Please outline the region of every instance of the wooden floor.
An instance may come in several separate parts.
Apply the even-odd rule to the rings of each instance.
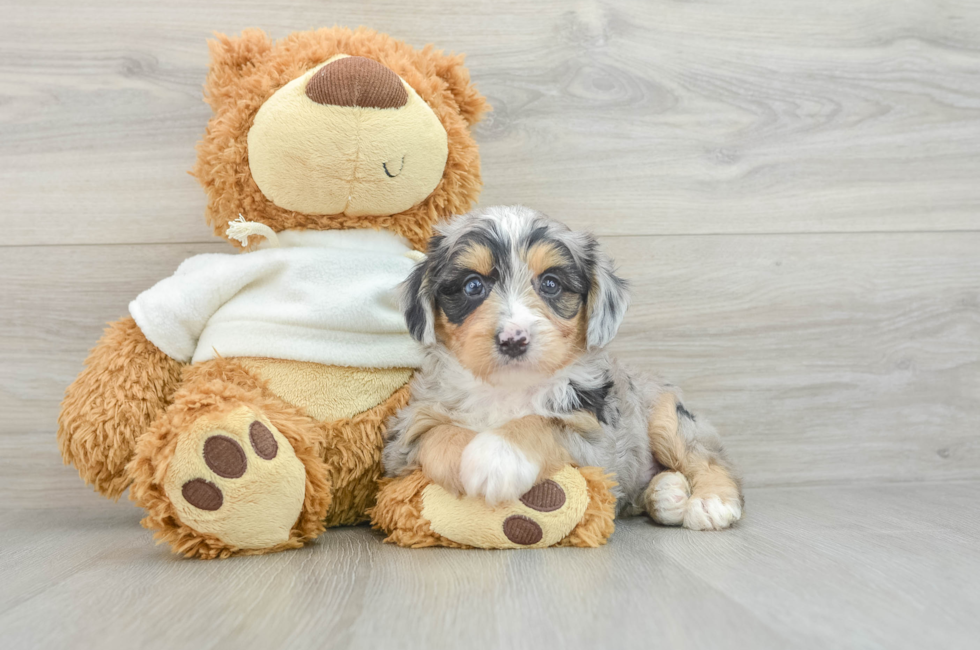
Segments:
[[[0,608],[0,646],[14,648],[252,647],[751,648],[786,647],[975,648],[980,638],[980,81],[980,3],[970,0],[538,1],[329,2],[0,0]],[[187,173],[209,112],[201,100],[209,33],[261,26],[274,36],[335,23],[372,26],[419,46],[429,42],[467,54],[471,73],[496,110],[478,129],[486,185],[482,204],[522,202],[599,235],[633,285],[635,301],[614,350],[638,368],[665,375],[685,388],[686,401],[716,422],[746,479],[747,519],[726,533],[697,533],[626,520],[605,549],[501,552],[411,551],[385,546],[366,528],[331,530],[310,548],[274,556],[205,563],[180,560],[154,545],[131,504],[104,502],[62,465],[53,439],[59,399],[106,322],[125,314],[128,301],[195,253],[231,250],[203,225],[204,194]]]
[[[949,484],[749,489],[750,515],[738,528],[724,533],[702,533],[657,527],[641,518],[621,522],[610,544],[598,550],[488,551],[465,552],[449,549],[408,550],[386,545],[366,527],[332,530],[314,545],[295,552],[210,563],[177,559],[152,545],[149,533],[139,528],[136,509],[102,503],[84,508],[3,512],[0,563],[6,583],[0,599],[0,624],[4,648],[184,648],[693,648],[975,648],[980,592],[975,587],[980,557],[976,484]]]

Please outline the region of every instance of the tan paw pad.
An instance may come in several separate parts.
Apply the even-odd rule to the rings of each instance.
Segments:
[[[214,535],[226,544],[244,549],[269,547],[286,541],[302,510],[306,484],[305,468],[281,433],[250,409],[242,407],[226,414],[202,417],[182,434],[168,468],[164,488],[182,522],[199,532]]]

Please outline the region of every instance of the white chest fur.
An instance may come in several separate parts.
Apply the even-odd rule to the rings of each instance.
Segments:
[[[461,425],[476,431],[484,431],[500,427],[508,422],[529,415],[544,415],[549,413],[548,398],[553,389],[552,381],[522,373],[494,377],[492,381],[484,381],[457,367],[452,369],[446,368],[438,384],[441,398],[453,411],[455,421]]]

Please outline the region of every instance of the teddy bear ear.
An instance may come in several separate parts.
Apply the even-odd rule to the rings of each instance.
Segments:
[[[464,55],[458,54],[445,55],[441,52],[430,50],[431,46],[427,48],[436,60],[436,74],[445,81],[458,107],[461,114],[470,127],[480,121],[491,108],[484,96],[479,93],[471,81],[469,72],[464,63]]]
[[[252,67],[254,63],[272,49],[273,44],[270,38],[260,29],[246,29],[237,37],[231,37],[216,32],[213,39],[208,40],[210,55],[210,66],[205,88],[206,99],[213,109],[217,110],[224,100],[230,97],[233,89],[239,83],[242,76]]]

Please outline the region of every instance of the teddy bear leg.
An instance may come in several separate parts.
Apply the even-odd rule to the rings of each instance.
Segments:
[[[219,359],[195,368],[169,408],[140,441],[129,469],[133,479],[131,498],[148,511],[142,525],[156,531],[156,537],[189,557],[213,558],[241,554],[257,554],[300,546],[320,533],[331,496],[324,463],[316,452],[317,423],[295,408],[268,393],[235,361]]]
[[[481,499],[452,495],[417,471],[407,476],[383,481],[377,503],[371,514],[374,525],[388,535],[386,541],[409,547],[444,546],[467,548],[540,548],[550,546],[598,546],[604,544],[614,529],[615,499],[610,490],[614,484],[601,469],[565,466],[546,481],[537,485],[515,502],[491,508]]]
[[[106,497],[117,500],[125,491],[131,482],[125,468],[133,456],[137,441],[168,406],[181,382],[183,364],[169,357],[149,341],[130,316],[110,324],[85,361],[85,368],[66,391],[59,416],[57,439],[64,461],[75,465],[82,479]]]
[[[589,501],[583,517],[571,532],[556,545],[558,546],[597,547],[605,544],[615,529],[616,498],[611,490],[617,483],[602,468],[592,467],[583,467],[578,469],[585,480]]]

